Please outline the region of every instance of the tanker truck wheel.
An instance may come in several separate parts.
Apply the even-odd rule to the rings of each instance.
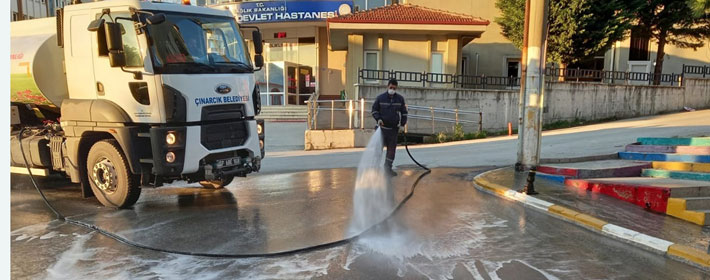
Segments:
[[[230,176],[230,177],[219,180],[200,181],[199,183],[202,187],[210,189],[219,189],[230,184],[233,180],[235,176]]]
[[[88,179],[92,190],[101,204],[108,207],[123,208],[127,208],[133,205],[138,200],[141,190],[139,186],[139,177],[131,174],[126,160],[116,140],[103,140],[95,143],[89,151],[87,159],[87,169]]]

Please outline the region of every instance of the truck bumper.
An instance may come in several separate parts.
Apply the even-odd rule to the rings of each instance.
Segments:
[[[261,160],[264,156],[263,145],[263,128],[259,134],[257,120],[237,120],[235,121],[202,125],[175,127],[154,127],[150,129],[153,157],[153,173],[166,179],[171,178],[185,178],[189,181],[212,180],[230,176],[242,176],[260,169]],[[175,136],[176,140],[175,144],[167,144],[166,137],[170,132]],[[168,160],[173,158],[172,163]]]

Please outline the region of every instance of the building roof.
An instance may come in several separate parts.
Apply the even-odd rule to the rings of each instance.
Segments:
[[[395,4],[358,12],[328,19],[327,22],[342,23],[369,23],[392,24],[432,24],[455,25],[488,25],[490,22],[484,19],[463,14],[461,14],[409,4]]]

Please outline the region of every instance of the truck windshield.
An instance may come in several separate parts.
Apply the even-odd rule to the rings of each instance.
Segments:
[[[243,73],[254,72],[241,34],[234,19],[230,17],[226,17],[190,14],[165,13],[166,19],[163,23],[147,26],[147,34],[150,39],[150,49],[155,73],[160,74],[222,73]]]

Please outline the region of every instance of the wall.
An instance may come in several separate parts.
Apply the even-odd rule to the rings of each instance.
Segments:
[[[505,63],[507,58],[521,58],[521,50],[517,48],[507,39],[501,34],[502,28],[493,20],[500,15],[500,10],[495,7],[495,0],[471,0],[467,1],[453,0],[404,0],[403,2],[426,7],[454,12],[482,18],[491,21],[479,39],[477,38],[467,45],[463,47],[462,56],[468,57],[468,71],[467,75],[472,75],[476,74],[476,54],[478,54],[479,60],[479,64],[478,75],[497,76],[505,76],[507,71]],[[459,65],[458,72],[462,71]]]
[[[340,91],[345,89],[346,72],[345,74],[347,51],[333,51],[329,49],[327,31],[325,27],[320,27],[318,30],[318,53],[319,57],[318,61],[319,67],[319,94],[322,96],[336,96],[339,98]]]
[[[696,50],[685,48],[680,48],[670,44],[665,45],[665,52],[663,69],[663,73],[681,73],[683,64],[698,65],[706,65],[710,64],[710,39],[705,41],[705,46],[701,47]],[[617,42],[614,48],[606,52],[605,57],[605,70],[611,70],[611,58],[614,57],[614,71],[628,71],[628,63],[630,44],[630,38],[626,38],[625,40]],[[649,59],[652,63],[656,60],[657,50],[657,41],[650,39],[649,46]],[[651,64],[651,71],[653,71],[653,64]],[[614,55],[611,54],[615,51]]]
[[[659,114],[666,112],[677,112],[683,110],[684,106],[700,109],[710,109],[710,79],[686,79],[686,87],[615,85],[596,83],[548,83],[546,88],[545,111],[542,121],[547,124],[559,121],[579,119],[590,120],[600,120],[614,117],[619,119]],[[489,131],[502,131],[507,129],[507,122],[512,122],[514,129],[517,125],[519,91],[507,90],[446,89],[414,87],[400,87],[399,92],[405,96],[408,105],[430,106],[464,110],[483,110],[483,129]],[[362,98],[373,99],[378,94],[384,91],[384,86],[358,85]],[[424,121],[419,125],[408,129],[418,133],[431,133],[431,124]],[[450,124],[437,124],[436,131],[449,129]],[[466,131],[474,131],[477,126],[469,126]],[[426,116],[427,112],[421,112],[417,113]]]

